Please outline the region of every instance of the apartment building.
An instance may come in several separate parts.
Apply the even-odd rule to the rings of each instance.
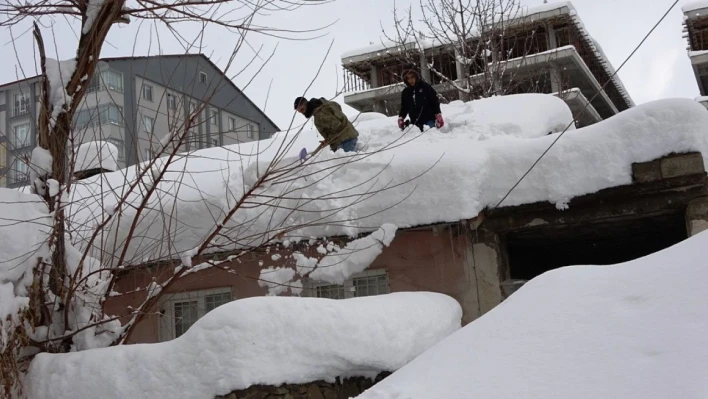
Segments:
[[[683,37],[686,38],[688,43],[687,48],[688,54],[700,93],[700,96],[696,99],[708,109],[708,1],[698,2],[692,2],[684,6],[682,10],[684,14],[683,31]]]
[[[560,1],[535,7],[523,8],[512,18],[507,19],[503,29],[503,35],[490,35],[485,38],[470,36],[468,46],[477,49],[479,40],[496,40],[494,47],[500,51],[476,55],[471,71],[466,71],[470,63],[462,62],[459,52],[450,44],[442,43],[438,40],[410,40],[405,43],[384,42],[342,54],[341,60],[344,76],[344,102],[362,112],[380,112],[391,116],[398,112],[402,88],[401,75],[410,60],[415,60],[424,79],[433,85],[438,93],[451,101],[459,98],[459,87],[470,83],[472,92],[488,78],[484,66],[489,70],[493,65],[503,71],[497,84],[508,89],[503,94],[534,92],[554,94],[562,98],[567,103],[578,120],[578,127],[586,126],[608,118],[635,105],[599,44],[591,37],[570,1]],[[429,65],[433,65],[449,80],[441,79],[439,74],[431,72]],[[464,82],[462,76],[469,76]]]
[[[161,149],[160,140],[171,132],[189,130],[187,140],[180,146],[179,152],[240,143],[268,138],[279,129],[225,74],[202,53],[141,57],[102,58],[98,63],[96,72],[88,87],[84,101],[75,115],[72,146],[77,147],[82,143],[97,140],[104,140],[115,144],[119,151],[117,162],[119,168],[145,161],[155,156]],[[40,76],[0,85],[0,186],[15,187],[26,185],[29,169],[26,162],[37,143],[37,117],[39,108]]]

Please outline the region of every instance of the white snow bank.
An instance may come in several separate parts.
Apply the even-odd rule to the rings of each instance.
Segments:
[[[316,298],[264,297],[244,299],[220,306],[195,323],[183,336],[165,343],[131,345],[56,355],[40,354],[32,362],[26,384],[30,398],[66,399],[100,397],[104,399],[157,397],[162,398],[208,399],[256,384],[304,383],[319,380],[333,381],[337,376],[372,376],[382,371],[396,370],[436,343],[460,328],[461,309],[456,300],[441,294],[417,292],[338,300]]]
[[[705,302],[705,288],[708,284],[708,260],[704,254],[708,243],[708,232],[703,232],[668,249],[627,263],[609,266],[587,266],[565,267],[548,272],[530,281],[499,306],[434,347],[360,396],[360,399],[475,398],[554,398],[593,399],[597,398],[658,399],[672,398],[705,399],[708,385],[708,307]]]
[[[284,233],[281,239],[298,240],[302,237],[347,235],[352,236],[375,230],[387,222],[402,228],[442,222],[455,222],[477,216],[483,208],[495,206],[531,167],[557,136],[551,133],[572,122],[571,112],[563,101],[551,95],[530,94],[501,97],[442,106],[446,134],[433,128],[422,134],[414,127],[401,133],[394,117],[357,123],[361,142],[365,147],[362,158],[339,168],[333,168],[351,160],[341,152],[322,151],[314,162],[305,164],[288,184],[272,185],[260,189],[250,202],[263,205],[239,209],[225,226],[231,236],[214,242],[224,251],[258,243],[294,226],[303,227]],[[690,99],[673,99],[653,102],[632,108],[605,121],[580,129],[568,131],[509,195],[502,206],[548,201],[563,207],[574,197],[632,183],[631,163],[649,161],[674,152],[700,151],[708,157],[708,109]],[[199,151],[174,163],[147,208],[141,215],[135,234],[141,239],[131,242],[127,262],[139,262],[193,249],[199,245],[247,188],[253,185],[283,142],[295,135],[281,133],[273,139]],[[72,216],[78,239],[89,237],[105,207],[115,203],[116,198],[135,177],[135,167],[109,173],[85,180],[73,189]],[[122,218],[111,221],[104,235],[105,246],[124,242],[135,214],[134,206],[122,206]],[[311,150],[319,144],[317,132],[309,131],[299,135],[279,165],[299,164],[298,153],[303,146]],[[137,204],[142,198],[139,192],[130,197],[129,204]],[[165,211],[170,213],[170,223],[155,223],[166,218]],[[281,198],[285,192],[286,196],[273,205],[269,196]],[[166,236],[171,238],[170,245],[163,245]]]
[[[36,195],[24,194],[15,190],[0,188],[0,353],[4,350],[9,334],[17,320],[17,313],[29,304],[28,289],[33,279],[33,268],[41,257],[48,257],[49,253],[48,244],[48,239],[51,228],[51,221],[46,204]]]
[[[698,10],[708,8],[708,0],[696,0],[694,1],[690,1],[685,3],[682,7],[682,11],[685,13],[689,13],[689,12]],[[700,14],[694,14],[696,15],[691,15],[694,16],[700,16]]]
[[[107,141],[91,141],[80,145],[76,154],[76,160],[75,171],[82,171],[100,168],[106,169],[110,171],[114,171],[118,169],[117,165],[117,161],[119,153],[118,149],[114,144]]]

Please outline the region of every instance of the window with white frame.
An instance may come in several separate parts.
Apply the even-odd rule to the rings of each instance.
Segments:
[[[177,108],[177,103],[176,96],[175,96],[171,94],[167,94],[167,96],[168,108],[171,110],[176,110]]]
[[[123,92],[123,76],[120,72],[112,70],[105,70],[95,74],[92,78],[87,87],[87,92],[99,91],[105,88],[118,92]]]
[[[154,126],[154,118],[144,115],[142,119],[143,119],[143,126],[146,132],[151,133],[152,133]]]
[[[228,120],[228,128],[231,132],[235,131],[236,127],[236,122],[235,118],[231,117],[229,117]]]
[[[190,116],[193,115],[196,111],[197,106],[196,105],[194,102],[190,102],[189,105],[189,110]]]
[[[142,97],[143,99],[148,101],[153,102],[153,88],[152,86],[147,84],[143,84],[142,87]]]
[[[30,126],[30,122],[20,124],[12,126],[12,135],[9,139],[13,149],[30,146],[31,145]]]
[[[169,296],[162,302],[160,310],[161,317],[159,329],[160,341],[166,341],[179,337],[183,334],[199,319],[215,308],[224,304],[230,302],[234,299],[230,287],[221,288],[206,290],[186,292]]]
[[[205,84],[207,83],[207,74],[205,72],[201,72],[200,71],[199,76],[200,83]]]
[[[218,124],[218,110],[214,109],[210,109],[210,120],[212,124],[213,125],[217,126]]]
[[[13,99],[14,110],[13,115],[16,116],[23,115],[29,113],[30,107],[30,91],[22,91],[14,94]]]
[[[389,281],[387,273],[385,269],[374,269],[355,274],[345,281],[343,285],[336,285],[310,280],[306,280],[306,296],[334,299],[340,299],[387,294],[390,293]]]
[[[249,124],[247,126],[247,136],[249,139],[253,139],[254,137],[253,126]]]

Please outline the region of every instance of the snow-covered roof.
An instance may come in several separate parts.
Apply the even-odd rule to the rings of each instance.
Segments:
[[[308,383],[321,380],[333,382],[336,377],[358,376],[373,377],[383,371],[394,371],[460,328],[462,312],[459,303],[446,295],[424,292],[405,292],[378,296],[336,300],[319,298],[259,297],[238,300],[216,308],[197,321],[185,334],[171,341],[154,344],[127,345],[63,354],[38,354],[31,364],[26,385],[30,398],[74,399],[79,398],[136,398],[209,399],[258,384],[278,386],[284,383]]]
[[[695,12],[704,9],[708,9],[708,0],[693,0],[695,1],[690,1],[686,3],[682,7],[683,14],[687,14],[687,17],[691,18],[694,17],[708,16],[708,13]]]
[[[708,308],[705,304],[705,288],[708,283],[708,261],[704,255],[708,243],[708,232],[703,232],[661,252],[619,265],[566,267],[550,271],[528,282],[496,308],[449,337],[361,395],[356,399],[499,398],[572,398],[576,399],[615,398],[633,399],[704,398],[708,384],[708,334]]]
[[[341,152],[322,151],[315,160],[295,169],[288,184],[266,185],[226,224],[228,235],[215,240],[223,251],[256,244],[292,228],[282,238],[297,237],[352,235],[375,230],[387,222],[402,228],[444,222],[455,222],[477,216],[482,209],[497,204],[555,138],[555,134],[573,121],[570,109],[559,97],[541,94],[525,94],[490,98],[467,103],[455,102],[441,107],[447,126],[440,131],[434,129],[421,134],[415,129],[401,132],[393,118],[373,118],[357,124],[363,151],[353,160]],[[548,201],[562,207],[573,197],[632,182],[631,163],[653,160],[673,152],[699,151],[708,156],[708,110],[690,98],[659,101],[635,107],[594,125],[567,133],[507,198],[502,206]],[[294,133],[280,132],[270,140],[202,150],[173,163],[149,206],[142,212],[135,233],[141,239],[132,241],[126,261],[139,263],[192,250],[204,240],[246,190],[251,189],[282,143],[292,140]],[[89,178],[74,186],[71,212],[77,240],[86,239],[104,216],[112,213],[118,195],[136,178],[134,166],[125,170]],[[137,203],[142,200],[142,190],[137,191],[123,208],[119,226],[116,218],[106,226],[106,242],[122,242],[129,232]],[[304,131],[296,139],[278,165],[296,165],[301,148],[313,149],[320,143],[316,131]]]

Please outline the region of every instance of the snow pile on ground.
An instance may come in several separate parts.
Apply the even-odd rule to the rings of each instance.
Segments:
[[[447,123],[442,132],[432,128],[421,134],[415,127],[400,132],[395,118],[372,118],[356,123],[363,151],[354,156],[326,149],[300,167],[298,154],[302,148],[315,149],[320,138],[316,131],[280,133],[270,140],[202,150],[176,161],[139,217],[130,247],[124,263],[135,263],[194,250],[222,222],[226,233],[212,242],[221,251],[251,246],[272,238],[282,241],[341,235],[355,236],[389,223],[402,228],[441,222],[454,222],[477,216],[482,209],[496,205],[551,145],[561,127],[571,123],[572,115],[565,102],[551,95],[529,94],[500,97],[441,106]],[[568,131],[507,197],[502,207],[549,200],[563,210],[572,198],[611,187],[632,183],[631,163],[649,161],[674,152],[699,151],[708,156],[708,110],[691,99],[671,99],[644,104],[589,127]],[[88,236],[135,179],[136,167],[84,180],[74,188],[71,212],[80,246]],[[144,193],[141,185],[128,196],[128,204],[120,208],[121,216],[110,221],[96,244],[120,254],[121,247],[113,249],[113,243],[124,243]],[[265,183],[248,198],[248,207],[241,207],[226,224],[224,218],[238,201],[258,182],[281,147],[290,146],[274,165],[284,171],[278,181]]]
[[[663,251],[622,264],[607,266],[575,266],[552,270],[530,281],[493,310],[440,343],[360,396],[359,399],[473,398],[558,398],[591,399],[600,398],[655,399],[675,398],[696,399],[705,398],[708,391],[708,308],[705,301],[705,288],[708,284],[708,261],[705,250],[708,245],[708,232],[704,232]]]
[[[0,354],[4,351],[9,335],[18,319],[18,312],[26,307],[29,303],[28,290],[33,280],[33,267],[37,265],[38,258],[45,258],[49,256],[48,240],[52,222],[46,205],[38,196],[21,193],[15,190],[0,188],[0,201],[2,211],[0,213]]]
[[[72,399],[77,398],[142,398],[146,397],[208,399],[256,384],[304,383],[319,380],[333,381],[338,376],[373,376],[382,371],[392,371],[401,367],[421,353],[460,328],[461,309],[456,300],[442,294],[417,292],[338,300],[315,298],[264,297],[243,299],[218,307],[199,320],[181,337],[165,343],[131,345],[63,354],[40,354],[32,362],[26,384],[30,398]]]
[[[119,153],[118,148],[112,143],[105,141],[91,141],[80,145],[76,154],[76,162],[75,171],[82,171],[101,168],[111,171],[118,170],[117,161]]]

